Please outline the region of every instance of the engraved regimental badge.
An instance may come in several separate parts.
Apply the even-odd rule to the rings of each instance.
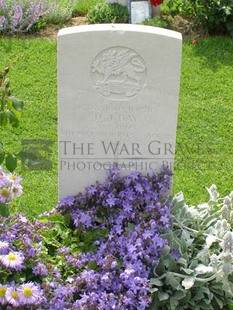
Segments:
[[[146,81],[147,71],[145,63],[142,57],[133,50],[125,47],[112,47],[102,51],[93,61],[91,67],[91,79],[94,87],[97,92],[105,97],[109,99],[116,100],[121,100],[128,99],[137,95],[141,90],[144,86]]]

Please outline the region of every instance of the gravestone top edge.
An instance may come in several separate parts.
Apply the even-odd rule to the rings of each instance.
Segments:
[[[58,35],[58,37],[61,37],[69,35],[73,35],[86,32],[94,32],[109,31],[113,32],[115,31],[134,32],[152,34],[163,36],[165,36],[176,39],[181,40],[182,40],[182,34],[179,32],[162,28],[144,25],[126,24],[97,24],[93,25],[84,25],[64,28],[59,30]]]

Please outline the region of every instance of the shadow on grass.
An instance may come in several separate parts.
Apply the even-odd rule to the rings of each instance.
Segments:
[[[226,66],[233,66],[233,39],[228,37],[210,37],[206,38],[200,38],[194,45],[190,40],[190,45],[193,45],[192,52],[193,57],[198,57],[202,59],[202,63],[204,67],[208,67],[210,69],[214,72],[218,71],[219,67],[219,64]]]

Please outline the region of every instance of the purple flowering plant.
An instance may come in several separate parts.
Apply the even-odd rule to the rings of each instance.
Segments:
[[[9,206],[16,197],[20,197],[22,194],[21,178],[11,173],[8,173],[8,174],[4,172],[2,167],[0,165],[0,215],[4,216],[8,216],[9,214]]]
[[[80,193],[76,196],[63,199],[56,208],[47,214],[40,217],[40,221],[36,220],[30,222],[25,216],[18,214],[0,218],[0,308],[5,309],[57,309],[146,309],[151,301],[151,289],[150,278],[152,267],[156,266],[161,251],[168,242],[160,236],[169,225],[171,204],[169,197],[169,192],[171,180],[169,171],[164,170],[157,174],[145,176],[135,172],[122,177],[118,168],[113,168],[104,182],[88,187],[84,193]]]
[[[146,309],[151,302],[150,283],[150,276],[151,270],[157,263],[161,251],[168,242],[160,236],[165,229],[169,227],[171,204],[169,197],[169,193],[171,181],[171,173],[165,169],[157,174],[144,176],[138,172],[133,172],[127,176],[122,176],[118,168],[114,167],[104,182],[88,187],[84,193],[80,193],[76,196],[64,198],[54,210],[50,212],[50,216],[55,216],[56,212],[63,215],[68,226],[67,235],[61,230],[59,234],[63,247],[56,248],[56,253],[63,262],[63,267],[59,269],[61,274],[66,274],[68,284],[71,291],[69,295],[62,297],[62,307],[57,305],[57,309],[64,307],[72,309]],[[69,307],[72,300],[72,308]],[[54,302],[59,303],[55,298]]]
[[[0,309],[10,309],[21,306],[25,309],[30,305],[36,305],[41,304],[43,297],[43,292],[40,286],[41,280],[43,276],[47,276],[49,273],[53,274],[53,266],[49,265],[45,259],[46,267],[43,263],[46,252],[42,244],[42,238],[40,233],[42,229],[47,229],[49,225],[44,225],[37,221],[31,222],[24,216],[20,214],[14,215],[11,208],[12,201],[16,198],[21,196],[22,193],[21,178],[11,173],[6,173],[0,166]]]
[[[51,1],[41,0],[0,0],[0,32],[7,32],[11,33],[22,32],[28,32],[32,27],[38,23],[52,11],[57,1],[49,2]]]

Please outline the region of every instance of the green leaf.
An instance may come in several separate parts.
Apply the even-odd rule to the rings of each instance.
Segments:
[[[158,291],[158,288],[153,288],[149,289],[149,292],[152,294]]]
[[[181,271],[182,270],[187,274],[189,275],[194,273],[194,270],[187,268],[185,268],[181,267]]]
[[[222,300],[214,295],[214,299],[215,299],[221,310],[223,308],[224,304]]]
[[[174,256],[170,255],[169,260],[169,262],[168,267],[170,271],[175,271],[177,267],[177,261],[172,257]]]
[[[162,250],[161,249],[160,255],[164,256],[168,255],[170,251],[170,247],[167,245],[166,244]]]
[[[151,284],[157,286],[163,286],[163,282],[157,278],[151,278],[150,281]]]
[[[170,285],[175,289],[177,289],[180,285],[180,281],[171,273],[167,273],[165,283],[167,284],[165,285]]]
[[[198,260],[192,258],[192,261],[190,265],[189,266],[190,269],[195,269],[196,268],[198,264]]]
[[[10,111],[8,111],[8,115],[9,121],[13,128],[14,126],[15,128],[18,127],[19,123],[19,121],[14,112]]]
[[[18,111],[22,112],[24,104],[24,102],[12,96],[9,96],[11,97],[7,97],[12,101],[14,109]]]
[[[0,141],[0,165],[4,160],[5,156],[5,152],[3,146],[3,145]]]
[[[64,215],[64,222],[66,226],[69,226],[71,222],[71,215],[67,213]]]
[[[0,112],[0,126],[6,126],[7,124],[7,119],[8,121],[7,114],[6,112],[5,112]]]
[[[170,308],[168,309],[172,310],[175,310],[177,308],[178,304],[178,302],[175,298],[171,297],[169,301],[170,301]]]
[[[174,295],[174,297],[176,300],[180,300],[184,298],[185,298],[186,294],[186,292],[184,291],[176,291]]]
[[[92,270],[96,270],[97,268],[97,263],[95,261],[91,261],[88,263],[88,267]]]
[[[51,222],[55,223],[64,224],[64,219],[62,215],[57,213],[47,216],[44,216],[40,217],[39,221],[44,222]]]
[[[11,172],[12,172],[16,169],[17,165],[17,158],[14,154],[11,154],[7,155],[5,162],[7,169]]]
[[[8,217],[10,215],[9,211],[9,207],[5,205],[0,205],[0,215],[4,217]]]
[[[232,31],[233,29],[233,20],[232,22],[228,22],[227,25],[227,27],[228,31]]]
[[[135,227],[135,224],[131,223],[128,223],[128,226],[126,227],[126,231],[134,231]]]
[[[229,310],[233,310],[233,304],[230,304],[229,306]]]
[[[158,292],[158,297],[160,302],[161,301],[168,300],[169,298],[169,294],[165,292]]]
[[[156,276],[160,276],[164,274],[165,272],[164,259],[162,256],[159,260],[158,264],[156,264],[158,265],[154,267],[154,273]]]
[[[181,244],[180,249],[181,253],[186,253],[187,251],[187,247],[186,242],[182,237],[181,242]]]
[[[180,259],[179,257],[179,260],[177,262],[182,265],[186,266],[187,264],[186,258],[185,260],[182,256]]]
[[[211,286],[211,290],[215,295],[216,297],[216,294],[222,296],[224,295],[224,292],[222,287],[222,283],[213,283]]]
[[[11,99],[10,101],[9,97],[5,97],[5,101],[4,99],[6,106],[7,104],[8,109],[11,110],[13,105]]]
[[[199,305],[200,309],[211,309],[211,310],[214,308],[210,305],[212,304],[208,304],[203,300]]]
[[[212,214],[212,215],[207,217],[202,223],[202,225],[206,227],[206,229],[214,223],[219,219],[219,215],[216,213]]]
[[[194,300],[200,300],[204,299],[205,296],[204,295],[201,291],[197,291],[196,295],[194,296]]]

